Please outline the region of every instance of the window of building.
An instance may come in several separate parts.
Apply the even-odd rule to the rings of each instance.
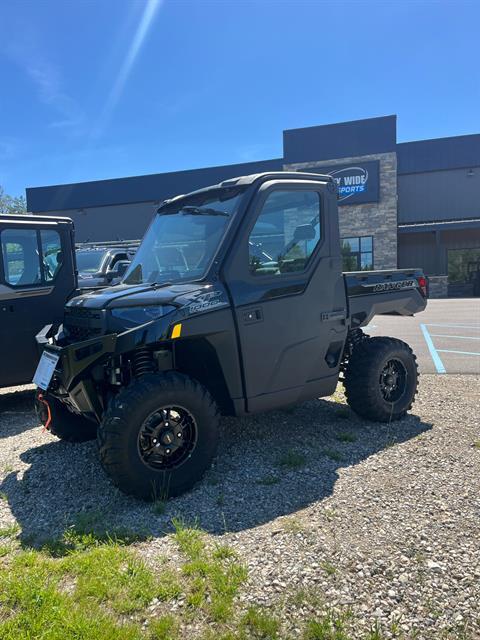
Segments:
[[[274,275],[303,271],[320,240],[322,236],[320,211],[321,207],[319,193],[312,191],[282,191],[278,190],[270,193],[265,202],[249,237],[249,265],[250,273],[255,276]]]
[[[364,236],[362,237],[355,237],[341,238],[341,249],[343,261],[343,270],[346,271],[372,270],[374,265],[373,254],[373,236]]]
[[[480,279],[480,248],[472,248],[468,249],[448,249],[448,278],[449,284],[462,284],[473,283]]]

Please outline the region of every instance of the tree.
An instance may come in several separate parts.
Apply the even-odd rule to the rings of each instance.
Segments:
[[[0,214],[5,214],[26,213],[27,210],[25,197],[23,196],[14,197],[9,195],[5,193],[4,189],[0,185]]]

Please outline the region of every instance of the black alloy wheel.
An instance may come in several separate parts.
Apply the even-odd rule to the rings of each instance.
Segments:
[[[407,372],[405,367],[401,361],[397,359],[392,359],[387,362],[380,375],[380,386],[382,395],[385,400],[389,402],[397,402],[405,391],[407,377]]]
[[[193,416],[187,409],[179,406],[167,406],[161,408],[150,415],[144,422],[139,432],[138,441],[139,454],[144,464],[155,470],[164,470],[177,468],[190,457],[197,441],[197,425]]]

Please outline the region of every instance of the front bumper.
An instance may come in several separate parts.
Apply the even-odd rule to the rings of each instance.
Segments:
[[[108,334],[69,345],[61,346],[57,343],[58,332],[54,326],[48,324],[36,337],[38,345],[41,351],[46,350],[59,356],[59,360],[47,392],[68,405],[75,413],[79,413],[92,420],[99,422],[103,413],[103,409],[90,372],[90,367],[103,364],[115,351],[117,344],[117,334]]]

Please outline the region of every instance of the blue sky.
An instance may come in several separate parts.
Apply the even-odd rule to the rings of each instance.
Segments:
[[[480,132],[480,2],[431,2],[252,1],[112,0],[34,0],[3,0],[0,4],[0,183],[11,195],[21,195],[26,187],[134,175],[278,157],[282,155],[282,129],[286,129],[396,113],[400,141]]]

